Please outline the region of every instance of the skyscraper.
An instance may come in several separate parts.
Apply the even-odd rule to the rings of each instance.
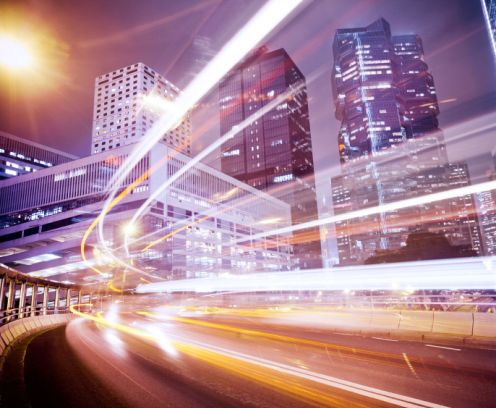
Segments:
[[[138,63],[101,76],[95,79],[95,89],[93,119],[92,148],[92,154],[137,142],[174,101],[180,93],[179,89],[163,77],[142,63]],[[189,113],[181,123],[164,135],[161,142],[191,157],[190,137],[191,129],[191,117]]]
[[[230,131],[278,96],[292,89],[295,93],[222,145],[221,166],[223,172],[258,189],[263,190],[289,204],[291,208],[293,225],[318,218],[312,149],[305,78],[285,50],[281,49],[269,52],[265,46],[250,53],[222,79],[219,86],[221,136]],[[318,228],[307,231],[300,231],[295,239],[302,242],[295,245],[295,253],[300,257],[300,268],[321,267],[320,256],[321,251]]]
[[[332,50],[334,55],[333,88],[336,109],[334,114],[341,123],[338,139],[342,176],[336,183],[346,188],[349,192],[350,200],[344,211],[359,210],[449,189],[450,171],[443,133],[438,127],[437,117],[439,113],[434,82],[425,60],[422,41],[418,35],[392,36],[389,23],[381,18],[366,27],[351,29],[337,29]],[[451,212],[449,202],[434,202],[415,207],[371,215],[348,221],[347,226],[351,242],[346,244],[351,253],[347,258],[353,263],[361,263],[376,251],[388,249],[396,250],[405,244],[409,233],[420,228],[436,231],[443,229],[443,221]],[[458,235],[445,233],[453,239]]]

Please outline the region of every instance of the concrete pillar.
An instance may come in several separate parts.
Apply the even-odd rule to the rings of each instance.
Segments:
[[[16,318],[21,319],[24,317],[26,305],[27,284],[27,282],[23,281],[25,282],[21,282],[20,294],[19,303],[18,317]]]
[[[57,287],[55,289],[55,293],[54,310],[54,314],[57,314],[58,312],[60,296],[60,289],[61,288]]]
[[[49,286],[44,286],[43,295],[42,314],[43,315],[47,315],[47,310],[49,295]]]
[[[37,284],[33,284],[32,288],[31,303],[31,316],[36,316],[37,306],[38,290],[38,286]]]
[[[78,302],[77,302],[79,305],[82,304],[82,292],[80,289],[78,292]],[[80,306],[78,306],[78,311],[80,311]]]
[[[71,302],[71,292],[70,288],[67,288],[66,299],[66,313],[69,313],[69,310]]]

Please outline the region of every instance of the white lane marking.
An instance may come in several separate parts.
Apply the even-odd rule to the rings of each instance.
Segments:
[[[389,341],[397,342],[400,340],[388,339],[382,338],[372,337],[372,338],[380,340]]]
[[[402,407],[411,408],[427,407],[432,408],[448,408],[444,406],[389,392],[351,382],[301,369],[240,353],[214,346],[208,345],[202,343],[181,338],[187,344],[196,345],[206,350],[250,363],[255,364],[281,372],[307,379],[336,388],[342,389],[347,391],[397,405]]]
[[[461,351],[461,349],[459,349],[447,347],[432,345],[427,345],[425,346],[432,347],[446,349],[458,351]]]
[[[340,335],[351,336],[355,336],[354,334],[340,333],[334,333],[332,334]]]

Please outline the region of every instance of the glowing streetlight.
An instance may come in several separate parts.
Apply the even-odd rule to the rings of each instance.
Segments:
[[[134,225],[130,223],[124,227],[126,233],[128,234],[132,234],[135,230]]]
[[[21,44],[12,40],[7,38],[2,38],[4,39],[0,39],[0,62],[11,67],[20,67],[24,66],[30,62],[31,58],[28,53],[25,47]]]

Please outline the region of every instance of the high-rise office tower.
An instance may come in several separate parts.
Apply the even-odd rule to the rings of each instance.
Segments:
[[[335,225],[337,246],[339,263],[344,265],[356,263],[356,251],[352,251],[352,241],[351,237],[352,233],[349,229],[350,220],[345,220],[341,221],[337,221]],[[347,187],[347,176],[339,176],[331,177],[332,201],[334,215],[339,215],[347,212],[347,210],[352,204],[350,191]]]
[[[441,230],[448,239],[452,245],[467,245],[469,249],[473,250],[479,255],[483,255],[481,231],[478,220],[476,202],[473,194],[466,195],[457,197],[444,201],[445,208],[450,210],[449,216],[443,217],[442,223],[445,227]],[[471,185],[470,176],[467,161],[461,161],[454,163],[449,163],[447,167],[448,169],[448,179],[449,189],[453,189],[467,187]]]
[[[304,76],[285,51],[281,49],[269,52],[265,46],[250,53],[221,80],[219,91],[221,136],[230,131],[278,96],[292,90],[292,95],[237,134],[222,146],[221,167],[223,172],[261,190],[265,191],[291,205],[293,226],[311,220],[318,219],[311,137],[308,110],[307,94]],[[300,268],[321,267],[321,252],[318,228],[295,232],[295,254],[300,258]]]
[[[337,29],[332,50],[334,55],[333,88],[336,109],[334,114],[341,122],[338,143],[343,177],[341,181],[349,192],[350,204],[345,211],[359,210],[449,189],[446,150],[443,133],[438,128],[437,117],[439,113],[434,83],[425,61],[422,42],[417,35],[392,36],[389,24],[382,18],[363,28]],[[408,234],[417,228],[436,229],[439,223],[439,217],[446,212],[445,204],[437,202],[416,207],[376,214],[349,221],[347,227],[350,232],[350,263],[361,263],[377,250],[391,249],[395,250],[405,245]]]
[[[478,210],[478,216],[484,255],[489,256],[496,256],[496,190],[487,190],[474,194]],[[492,154],[493,163],[486,172],[489,181],[496,181],[496,147],[493,147]]]
[[[151,128],[153,124],[171,105],[180,93],[179,89],[163,77],[142,63],[138,63],[101,76],[95,79],[95,87],[92,142],[92,154],[137,142],[144,136],[147,130]],[[191,118],[189,113],[183,121],[164,135],[161,142],[191,157]]]

